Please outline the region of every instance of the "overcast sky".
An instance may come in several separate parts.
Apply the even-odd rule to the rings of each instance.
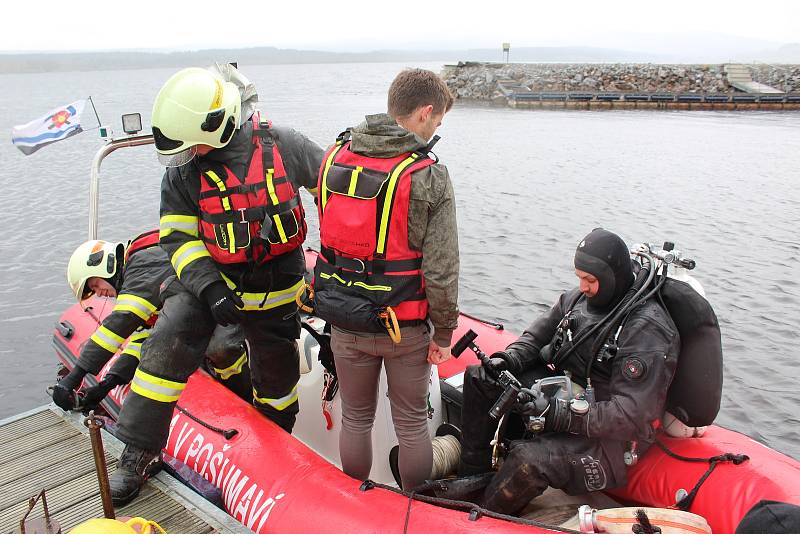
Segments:
[[[135,0],[129,3],[110,0],[41,0],[3,2],[3,29],[0,33],[0,52],[130,49],[197,49],[259,46],[344,51],[368,51],[377,49],[476,48],[498,47],[506,40],[514,46],[582,46],[661,51],[686,40],[710,39],[736,47],[737,40],[719,36],[735,36],[752,46],[769,46],[800,42],[800,0],[743,1],[739,0],[598,0],[450,1],[312,0],[243,2],[155,0]]]

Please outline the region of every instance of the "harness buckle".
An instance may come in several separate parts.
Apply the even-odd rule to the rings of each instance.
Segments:
[[[247,224],[248,222],[246,218],[245,213],[247,208],[240,208],[236,211],[238,211],[240,216],[240,220],[236,222]]]
[[[360,264],[360,268],[358,270],[354,270],[354,272],[358,274],[362,274],[365,272],[366,268],[364,261],[358,258],[352,258],[352,259]]]

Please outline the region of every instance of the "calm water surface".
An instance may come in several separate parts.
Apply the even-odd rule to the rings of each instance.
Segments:
[[[570,263],[576,242],[594,227],[602,226],[619,233],[629,242],[670,240],[697,261],[695,275],[703,284],[722,324],[725,383],[720,423],[800,459],[800,394],[797,355],[800,284],[797,269],[800,244],[796,226],[800,215],[800,113],[640,111],[520,111],[458,104],[445,118],[437,153],[450,169],[456,190],[462,256],[461,309],[500,323],[517,332],[553,303],[560,291],[576,284]],[[55,377],[56,359],[50,343],[52,326],[72,300],[65,278],[66,263],[73,249],[86,238],[88,225],[88,178],[91,160],[101,141],[93,130],[25,157],[10,143],[11,126],[29,121],[51,108],[91,94],[104,121],[120,131],[119,114],[139,110],[147,124],[154,95],[173,69],[111,72],[0,75],[0,181],[3,205],[0,211],[0,418],[49,402],[44,390]],[[278,124],[291,125],[325,146],[342,130],[359,122],[364,114],[385,110],[385,91],[401,64],[242,66],[258,87],[263,111]],[[157,224],[161,171],[149,146],[117,152],[105,160],[101,187],[100,238],[122,241]],[[311,246],[317,241],[314,210],[309,208]],[[439,71],[440,64],[421,65]]]

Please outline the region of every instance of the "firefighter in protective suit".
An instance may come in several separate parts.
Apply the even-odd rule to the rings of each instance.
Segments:
[[[519,339],[502,351],[493,354],[486,366],[470,366],[465,373],[462,413],[463,437],[459,475],[472,475],[490,471],[491,445],[496,425],[487,414],[502,391],[490,376],[493,371],[510,370],[527,388],[535,379],[568,373],[574,382],[588,389],[581,403],[553,396],[536,405],[532,402],[517,408],[522,415],[544,416],[544,430],[530,438],[511,442],[509,452],[499,470],[492,478],[481,499],[482,506],[501,513],[515,514],[549,486],[561,489],[572,495],[612,488],[626,484],[625,452],[633,450],[641,455],[654,440],[653,422],[661,418],[667,393],[676,367],[680,346],[678,331],[669,315],[655,299],[648,299],[632,309],[618,331],[615,327],[609,339],[597,340],[599,328],[592,331],[626,295],[634,282],[633,265],[626,245],[616,234],[597,228],[581,241],[575,253],[574,263],[580,286],[561,295],[555,305],[526,329]]]
[[[177,274],[161,292],[165,300],[159,319],[148,340],[119,419],[118,436],[127,446],[110,481],[113,501],[118,504],[133,500],[167,440],[173,409],[191,374],[198,368],[216,325],[241,324],[248,344],[254,406],[280,427],[291,433],[298,409],[299,354],[297,344],[301,326],[293,296],[302,287],[306,264],[301,246],[307,229],[298,190],[301,185],[314,192],[323,150],[293,129],[274,127],[256,111],[257,94],[253,85],[232,65],[216,65],[210,69],[190,68],[179,71],[166,82],[155,99],[151,122],[158,158],[167,168],[161,184],[160,243]]]
[[[117,297],[114,307],[87,342],[72,370],[53,386],[53,401],[64,410],[78,409],[89,410],[97,406],[114,387],[130,382],[139,363],[142,345],[148,336],[162,303],[159,293],[161,284],[175,274],[165,253],[158,246],[158,229],[143,234],[130,241],[127,247],[121,243],[92,240],[81,244],[73,253],[68,264],[67,279],[79,303],[94,294],[106,297]],[[210,362],[209,367],[219,380],[238,395],[249,402],[251,398],[249,373],[243,335],[239,327],[219,327],[214,335],[214,341],[206,355]],[[128,339],[119,358],[99,384],[83,390],[81,396],[76,396],[75,391],[87,373],[96,375]]]

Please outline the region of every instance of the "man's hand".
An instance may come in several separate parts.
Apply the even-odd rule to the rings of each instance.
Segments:
[[[245,305],[240,297],[233,292],[224,282],[215,282],[204,289],[202,295],[209,307],[214,320],[220,325],[225,326],[242,322],[245,313],[240,309]]]
[[[429,363],[434,364],[440,364],[450,359],[451,355],[451,347],[441,347],[436,344],[432,339],[429,345],[428,355],[427,359]]]
[[[112,374],[105,376],[99,384],[82,390],[78,400],[81,409],[86,415],[91,410],[96,409],[100,403],[113,388],[124,383],[121,378]]]

